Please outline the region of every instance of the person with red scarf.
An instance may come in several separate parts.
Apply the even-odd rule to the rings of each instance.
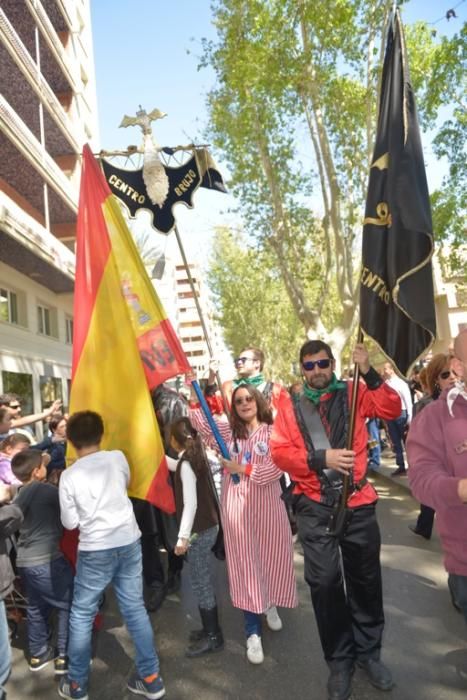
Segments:
[[[388,421],[401,414],[401,403],[398,394],[382,381],[378,373],[370,366],[368,354],[363,344],[356,345],[352,359],[359,367],[362,379],[359,385],[352,450],[346,448],[353,383],[338,381],[335,374],[335,361],[330,346],[320,340],[309,340],[300,349],[300,362],[304,379],[303,395],[295,405],[288,395],[281,396],[270,442],[272,457],[278,467],[289,474],[293,484],[292,491],[299,533],[305,557],[305,578],[309,586],[324,655],[329,667],[328,700],[347,700],[352,693],[351,680],[356,663],[363,668],[373,686],[388,691],[393,685],[391,673],[379,659],[384,625],[380,559],[380,533],[375,511],[377,494],[366,478],[367,464],[367,432],[365,420],[377,416]],[[340,500],[343,474],[349,474],[351,483],[346,528],[336,535],[329,526],[332,513]]]

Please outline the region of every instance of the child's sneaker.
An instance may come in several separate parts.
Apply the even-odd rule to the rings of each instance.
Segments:
[[[88,696],[87,691],[80,686],[76,681],[71,681],[68,676],[64,676],[59,682],[58,693],[62,698],[67,698],[73,700],[88,700]]]
[[[46,651],[42,654],[38,656],[34,656],[30,657],[29,665],[29,669],[33,672],[38,671],[43,668],[56,658],[56,653],[53,647],[48,647]]]
[[[54,667],[56,675],[65,675],[68,671],[68,656],[61,654],[54,660]]]
[[[134,673],[128,682],[127,687],[131,692],[142,696],[150,700],[157,700],[165,695],[165,688],[161,677],[158,675],[152,680],[144,680],[136,673]]]

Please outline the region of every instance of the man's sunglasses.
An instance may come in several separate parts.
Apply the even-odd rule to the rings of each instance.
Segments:
[[[247,396],[236,398],[234,402],[236,406],[241,405],[244,403],[249,404],[255,400],[253,396],[249,395],[245,395]]]
[[[244,363],[246,362],[255,359],[248,357],[242,356],[240,357],[234,358],[234,364]]]
[[[325,369],[329,367],[331,363],[331,359],[321,359],[314,361],[306,361],[302,362],[302,367],[307,371],[312,371],[317,365],[321,369]]]
[[[17,409],[21,408],[21,405],[17,404],[11,404],[10,403],[9,408],[13,409]]]

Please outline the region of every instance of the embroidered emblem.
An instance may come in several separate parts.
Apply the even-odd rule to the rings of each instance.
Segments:
[[[258,441],[254,447],[254,450],[257,455],[261,456],[265,456],[268,452],[268,444],[262,441]]]

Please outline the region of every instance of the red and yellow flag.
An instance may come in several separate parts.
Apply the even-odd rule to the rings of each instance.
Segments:
[[[166,379],[189,370],[189,364],[147,274],[117,202],[110,190],[89,147],[84,147],[77,229],[76,275],[74,302],[73,372],[70,405],[70,411],[95,410],[103,416],[106,428],[103,449],[120,449],[125,453],[131,468],[129,495],[147,500],[170,513],[174,510],[173,494],[169,482],[163,446],[149,391]]]

